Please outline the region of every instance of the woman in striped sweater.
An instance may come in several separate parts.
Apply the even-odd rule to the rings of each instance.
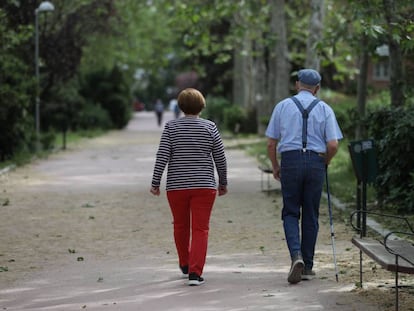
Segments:
[[[159,147],[157,152],[150,193],[158,196],[160,192],[160,184],[163,172],[167,165],[167,173],[166,188],[168,200],[173,217],[174,227],[174,236],[180,267],[184,275],[188,275],[190,285],[201,285],[205,280],[201,277],[206,259],[208,239],[210,216],[217,193],[221,196],[227,193],[227,166],[223,143],[216,125],[211,121],[198,117],[205,105],[205,100],[202,94],[196,89],[189,88],[182,91],[178,97],[178,106],[184,114],[184,117],[167,122],[161,136]],[[218,177],[218,186],[214,175],[216,169]]]

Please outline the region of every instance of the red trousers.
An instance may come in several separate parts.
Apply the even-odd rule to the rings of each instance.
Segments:
[[[167,191],[167,196],[173,217],[174,229],[174,237],[180,266],[189,266],[189,273],[195,273],[200,276],[202,275],[207,253],[208,238],[210,217],[216,195],[216,189],[187,189],[185,190],[173,190]]]

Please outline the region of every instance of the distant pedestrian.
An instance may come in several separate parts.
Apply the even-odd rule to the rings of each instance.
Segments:
[[[161,99],[157,99],[155,104],[154,106],[154,110],[156,114],[157,120],[158,127],[159,126],[161,126],[163,118],[164,106],[163,101],[162,103]]]
[[[338,141],[343,137],[332,108],[315,97],[320,87],[321,76],[317,71],[310,69],[299,70],[296,86],[298,93],[293,97],[282,100],[275,107],[266,131],[268,154],[272,164],[274,178],[281,182],[281,186],[283,201],[282,217],[285,235],[292,262],[288,277],[288,283],[297,283],[303,280],[308,280],[314,278],[313,263],[314,255],[319,226],[318,222],[320,201],[326,169],[338,149]],[[278,153],[281,154],[281,165],[278,161]],[[302,113],[303,108],[307,110],[308,118],[305,118],[307,112]],[[298,225],[301,218],[301,226]]]
[[[175,98],[170,100],[169,107],[170,111],[171,111],[174,113],[174,117],[177,118],[179,118],[181,113],[181,111],[178,105],[178,103],[176,99]]]
[[[178,256],[179,266],[183,274],[188,276],[190,285],[198,285],[205,283],[202,274],[206,259],[210,217],[217,193],[221,196],[227,194],[227,166],[223,143],[216,125],[211,121],[198,117],[205,105],[205,100],[203,96],[198,90],[190,88],[182,91],[178,98],[178,104],[185,116],[167,122],[162,133],[156,157],[150,192],[155,195],[160,195],[160,183],[164,171],[167,166],[166,192],[173,218],[174,236]],[[216,169],[218,177],[218,186],[215,176]]]

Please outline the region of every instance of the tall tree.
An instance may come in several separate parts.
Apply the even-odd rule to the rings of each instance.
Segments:
[[[323,32],[324,14],[324,0],[311,0],[311,9],[309,29],[309,34],[307,40],[305,68],[312,68],[318,71],[320,70],[320,61],[319,52],[322,39]]]
[[[366,113],[366,105],[368,93],[368,74],[369,65],[372,61],[376,46],[381,42],[379,39],[384,32],[382,27],[376,27],[375,20],[377,14],[372,14],[378,10],[378,6],[374,4],[363,3],[356,1],[351,4],[351,19],[355,19],[357,21],[352,24],[353,36],[356,40],[357,44],[352,44],[358,56],[358,68],[359,72],[357,82],[357,116],[355,131],[355,138],[360,139],[366,137],[366,128],[364,120]],[[349,11],[349,8],[343,8],[348,11]]]
[[[30,140],[33,126],[34,115],[29,108],[30,99],[34,94],[34,77],[31,66],[24,63],[21,58],[20,49],[31,36],[31,28],[28,26],[21,26],[16,29],[10,26],[10,18],[2,8],[0,8],[0,134],[0,162],[7,159],[20,149],[24,149],[26,143]]]
[[[401,48],[400,44],[401,36],[400,20],[402,16],[398,11],[396,7],[398,5],[396,0],[383,0],[383,9],[384,15],[387,25],[387,35],[389,50],[390,72],[390,85],[391,105],[395,107],[403,106],[405,101],[404,90],[404,84],[403,61]]]
[[[242,42],[238,42],[234,50],[233,73],[233,102],[238,105],[249,110],[249,106],[253,103],[251,102],[252,86],[252,43],[248,35],[244,33]]]
[[[370,58],[370,53],[368,44],[369,40],[366,34],[362,34],[361,43],[361,48],[359,60],[359,72],[357,84],[357,109],[359,120],[364,120],[366,112],[367,88],[368,67]],[[355,136],[358,139],[365,137],[366,133],[364,122],[358,122],[356,128]]]
[[[285,0],[270,0],[271,14],[270,27],[272,36],[275,38],[274,45],[269,47],[269,80],[268,84],[269,88],[268,92],[269,96],[270,105],[268,106],[269,112],[273,106],[275,102],[279,101],[289,95],[290,79],[290,73],[291,69],[287,33],[287,28],[285,12]]]

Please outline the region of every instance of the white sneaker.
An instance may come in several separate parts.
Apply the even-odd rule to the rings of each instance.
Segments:
[[[200,276],[194,273],[190,273],[189,276],[189,280],[188,285],[191,286],[196,286],[200,285],[204,283],[204,279]]]

